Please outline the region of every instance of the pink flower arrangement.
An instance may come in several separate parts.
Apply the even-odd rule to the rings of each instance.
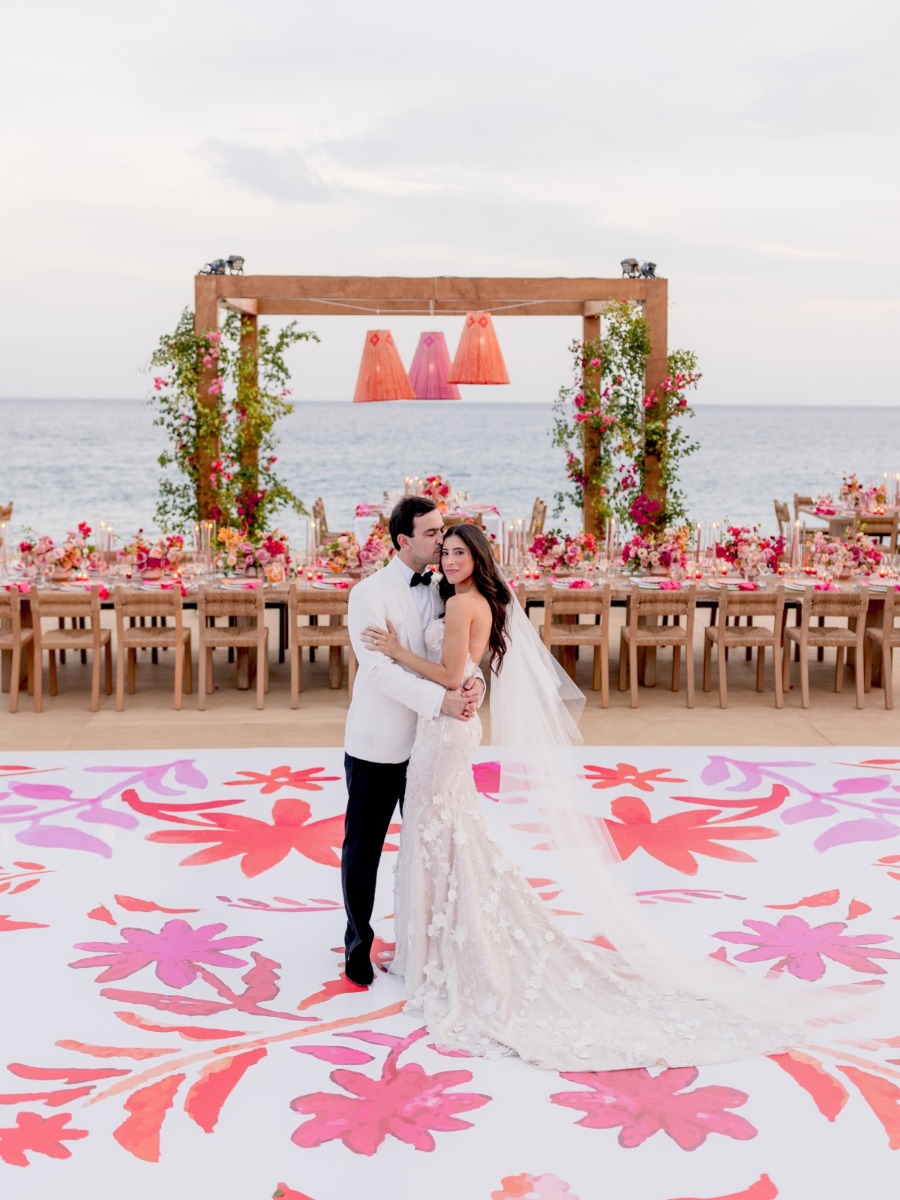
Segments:
[[[446,511],[451,493],[450,483],[445,482],[439,474],[427,476],[424,482],[423,494],[433,500],[441,512]]]
[[[350,532],[345,532],[340,535],[323,549],[323,555],[326,559],[328,568],[335,573],[360,570],[362,565],[359,544],[354,534]]]
[[[552,530],[536,537],[529,548],[529,553],[535,560],[542,570],[550,571],[571,570],[593,562],[596,552],[596,544],[593,536],[584,532],[572,535]]]
[[[123,547],[119,555],[121,559],[132,564],[138,572],[157,571],[166,571],[180,563],[184,552],[184,539],[180,534],[162,535],[151,541],[144,536],[143,530],[139,530],[133,539]]]
[[[270,533],[265,533],[254,539],[244,530],[226,526],[218,530],[218,539],[223,546],[216,558],[216,565],[221,569],[252,570],[286,558],[287,553],[287,538],[278,529]]]
[[[389,529],[379,521],[374,524],[365,543],[359,550],[359,558],[361,566],[365,567],[370,566],[378,569],[384,567],[394,555],[394,548],[390,538]]]
[[[670,569],[674,566],[682,568],[686,565],[688,548],[691,532],[688,526],[681,526],[674,529],[669,528],[661,532],[652,532],[645,534],[635,534],[622,548],[622,561],[626,568],[633,571],[661,569]]]
[[[723,541],[716,546],[716,556],[727,561],[742,571],[757,574],[762,570],[775,570],[778,564],[784,557],[785,543],[783,537],[765,537],[760,534],[758,526],[728,526]]]
[[[847,571],[865,574],[870,574],[876,571],[883,558],[883,554],[878,543],[864,533],[856,533],[845,540],[827,535],[820,531],[816,534],[812,548],[813,556],[818,568],[830,571],[837,575]]]
[[[47,534],[35,539],[25,539],[18,545],[24,561],[41,565],[60,571],[76,570],[90,566],[96,566],[96,553],[88,541],[92,528],[82,521],[75,531],[69,531],[63,541],[57,546]]]

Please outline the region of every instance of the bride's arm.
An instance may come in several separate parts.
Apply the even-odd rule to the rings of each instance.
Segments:
[[[364,637],[368,638],[372,648],[384,654],[415,673],[452,691],[459,689],[463,682],[465,665],[469,650],[471,629],[476,610],[475,605],[465,596],[453,596],[448,599],[446,607],[442,662],[436,663],[419,656],[400,644],[389,621],[387,631],[370,627],[365,630]]]

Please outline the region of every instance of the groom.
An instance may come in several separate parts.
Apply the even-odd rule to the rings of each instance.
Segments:
[[[386,567],[356,584],[349,596],[348,624],[351,642],[359,664],[345,728],[345,768],[348,796],[342,857],[342,882],[347,921],[345,940],[347,977],[356,985],[367,986],[374,980],[370,954],[374,935],[370,922],[374,904],[377,872],[383,844],[397,803],[403,804],[406,770],[416,731],[417,715],[435,719],[441,712],[468,721],[483,693],[485,683],[479,672],[458,691],[449,691],[412,673],[364,644],[361,633],[369,626],[386,628],[390,620],[400,641],[418,655],[426,657],[424,631],[443,608],[428,564],[439,563],[443,532],[443,518],[432,500],[408,495],[395,506],[390,517],[390,535],[396,554]]]

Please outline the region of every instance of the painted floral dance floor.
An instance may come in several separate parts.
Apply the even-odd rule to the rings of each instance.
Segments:
[[[379,973],[371,990],[356,989],[342,978],[339,859],[344,791],[339,750],[289,750],[0,755],[0,1103],[0,1194],[7,1200],[159,1200],[304,1200],[397,1197],[439,1200],[748,1200],[896,1200],[900,1193],[900,758],[885,750],[583,749],[578,799],[608,823],[650,919],[689,954],[717,956],[780,988],[843,986],[873,1002],[865,1021],[822,1033],[821,1043],[776,1056],[712,1067],[562,1074],[537,1070],[514,1060],[491,1062],[437,1053],[425,1029],[403,1015],[400,985]],[[590,938],[551,875],[526,801],[514,836],[532,886],[570,931]],[[392,849],[387,847],[376,908],[379,957],[391,957]],[[497,769],[486,748],[475,779],[493,820]]]

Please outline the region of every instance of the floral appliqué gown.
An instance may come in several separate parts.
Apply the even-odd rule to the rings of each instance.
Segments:
[[[482,724],[477,716],[465,723],[442,715],[436,719],[420,718],[408,770],[395,888],[396,955],[390,973],[403,977],[407,995],[406,1013],[424,1018],[439,1047],[489,1057],[516,1055],[537,1066],[557,1070],[606,1070],[658,1065],[699,1065],[783,1050],[798,1043],[797,1023],[763,1026],[708,999],[664,988],[635,977],[614,953],[565,935],[516,866],[508,859],[481,816],[472,770],[473,754],[481,742]],[[440,662],[444,624],[436,619],[425,632],[429,659]]]

